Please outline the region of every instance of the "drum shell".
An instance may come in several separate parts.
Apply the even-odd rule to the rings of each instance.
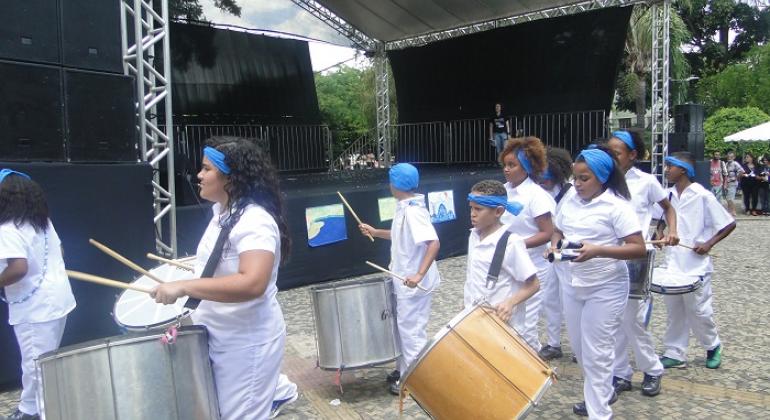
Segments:
[[[645,258],[631,260],[627,261],[629,276],[629,299],[647,299],[650,294],[650,288],[653,272],[656,251],[653,249],[648,249]]]
[[[396,339],[396,322],[394,314],[393,293],[391,278],[374,278],[374,279],[337,282],[312,287],[310,291],[315,323],[319,367],[330,370],[347,369],[377,365],[391,361],[401,355]]]
[[[208,337],[204,327],[196,326],[180,328],[175,344],[162,344],[160,332],[129,334],[91,341],[44,354],[37,361],[41,389],[38,396],[42,417],[47,420],[89,419],[98,420],[137,420],[151,418],[197,420],[219,419],[218,403],[208,351]]]
[[[552,382],[553,371],[516,332],[494,315],[494,310],[488,307],[477,306],[465,310],[458,315],[432,339],[402,378],[402,384],[428,414],[434,418],[447,419],[507,419],[524,417],[539,401]]]

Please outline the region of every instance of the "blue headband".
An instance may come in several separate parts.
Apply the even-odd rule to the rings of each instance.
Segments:
[[[695,178],[695,171],[692,165],[677,158],[671,156],[665,157],[665,162],[671,165],[679,167],[685,169],[687,176],[691,179]]]
[[[225,155],[220,151],[210,146],[206,146],[203,151],[204,154],[219,171],[228,176],[231,172],[231,168],[226,164],[225,159]]]
[[[508,201],[506,195],[480,195],[468,194],[467,199],[480,205],[491,208],[504,207],[506,210],[514,215],[518,215],[523,208],[523,205],[514,201]]]
[[[27,179],[31,179],[30,176],[24,173],[16,171],[9,169],[4,169],[0,170],[0,184],[8,175],[15,174],[21,176]]]
[[[605,152],[600,149],[585,149],[578,155],[578,159],[582,157],[590,169],[603,185],[607,181],[614,168],[614,163],[612,158]]]
[[[612,137],[621,140],[631,151],[636,150],[631,134],[627,131],[619,130],[621,131],[615,131],[612,133]]]
[[[403,191],[411,191],[417,188],[419,184],[419,174],[417,168],[410,164],[406,163],[399,163],[390,168],[389,175],[390,183],[397,189]]]
[[[550,170],[550,168],[546,168],[546,170],[541,174],[540,178],[544,180],[553,180],[554,178],[553,174]]]
[[[517,153],[517,158],[520,164],[524,169],[527,174],[530,175],[532,171],[532,167],[530,162],[526,155],[526,154],[523,148],[520,148]]]

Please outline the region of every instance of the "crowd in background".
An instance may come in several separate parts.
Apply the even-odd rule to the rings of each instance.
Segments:
[[[770,185],[768,181],[770,173],[770,157],[766,156],[755,157],[750,153],[745,153],[741,159],[736,159],[734,152],[728,151],[726,160],[722,160],[720,152],[713,152],[710,170],[710,180],[712,193],[720,200],[725,200],[729,212],[735,217],[736,212],[734,203],[738,190],[742,194],[744,214],[752,216],[770,216]]]

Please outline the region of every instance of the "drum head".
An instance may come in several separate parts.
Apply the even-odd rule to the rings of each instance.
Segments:
[[[157,303],[146,293],[128,289],[124,291],[119,297],[114,306],[113,317],[120,326],[130,330],[143,330],[155,328],[161,328],[173,324],[177,319],[189,316],[192,310],[184,307],[187,297],[178,299],[174,304],[166,305]],[[163,264],[149,271],[155,276],[165,281],[189,280],[195,278],[194,273],[168,264]],[[158,283],[145,276],[141,276],[131,284],[148,288],[156,287]]]
[[[658,267],[654,269],[654,272],[651,287],[651,291],[661,294],[667,294],[671,295],[689,293],[695,291],[701,286],[702,280],[700,276],[669,272],[666,268]]]

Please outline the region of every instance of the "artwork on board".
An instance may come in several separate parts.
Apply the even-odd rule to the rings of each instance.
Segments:
[[[396,208],[397,200],[393,197],[384,197],[378,199],[378,204],[380,221],[383,222],[390,220],[393,220]]]
[[[308,237],[308,245],[311,247],[317,247],[342,241],[347,239],[347,233],[343,204],[334,204],[330,205],[306,208],[305,212]]]
[[[455,220],[456,216],[453,195],[453,190],[444,190],[446,191],[428,192],[428,202],[430,215],[432,223],[440,223]]]

